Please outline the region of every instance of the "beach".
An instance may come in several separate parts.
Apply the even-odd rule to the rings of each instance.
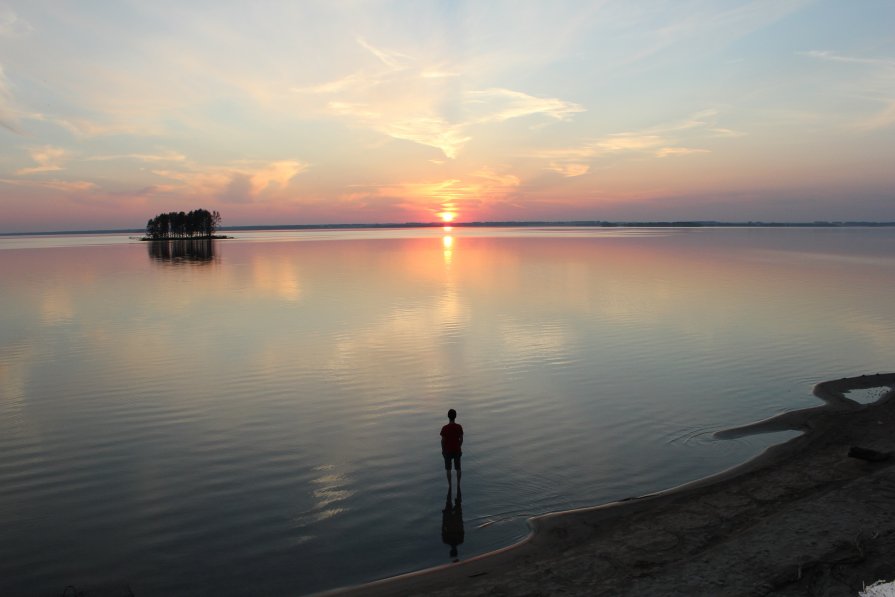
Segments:
[[[520,544],[457,563],[326,593],[345,596],[419,595],[857,595],[862,588],[878,580],[895,578],[895,457],[876,462],[848,456],[854,446],[882,453],[895,452],[895,373],[845,378],[818,384],[813,393],[826,404],[813,408],[789,412],[765,421],[718,432],[720,438],[771,430],[798,429],[803,434],[732,470],[661,492],[582,510],[544,515],[531,520],[532,533]],[[890,388],[874,404],[862,404],[845,397],[848,390]]]

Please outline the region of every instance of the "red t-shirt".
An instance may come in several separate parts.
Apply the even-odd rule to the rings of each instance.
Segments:
[[[463,436],[463,430],[462,426],[454,422],[452,422],[442,427],[440,434],[442,439],[442,451],[448,453],[460,453]]]

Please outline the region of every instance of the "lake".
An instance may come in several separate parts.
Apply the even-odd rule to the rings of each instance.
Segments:
[[[819,404],[810,391],[819,380],[895,370],[895,228],[511,229],[425,229],[240,232],[231,240],[184,243],[142,243],[121,235],[0,236],[0,594],[59,595],[66,586],[129,585],[136,595],[299,595],[450,562],[441,531],[446,489],[438,433],[452,407],[465,430],[461,559],[511,544],[527,535],[527,517],[659,491],[733,466],[796,434],[789,432],[715,441],[712,431]]]

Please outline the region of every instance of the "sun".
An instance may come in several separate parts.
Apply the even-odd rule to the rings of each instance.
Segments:
[[[450,223],[455,219],[457,214],[453,212],[449,212],[445,211],[446,212],[441,212],[437,214],[441,219],[445,223]]]

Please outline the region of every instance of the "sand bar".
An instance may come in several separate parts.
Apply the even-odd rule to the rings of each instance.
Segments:
[[[833,595],[854,596],[864,586],[881,579],[895,580],[895,457],[881,463],[847,457],[851,445],[883,452],[895,451],[895,374],[876,374],[825,382],[815,387],[815,394],[826,403],[815,408],[786,413],[773,419],[717,433],[722,438],[767,430],[800,429],[804,434],[769,450],[741,467],[667,491],[587,509],[546,515],[530,520],[533,531],[521,544],[457,563],[327,593],[346,596],[413,595]],[[849,389],[890,388],[875,404],[863,405],[844,396]]]

